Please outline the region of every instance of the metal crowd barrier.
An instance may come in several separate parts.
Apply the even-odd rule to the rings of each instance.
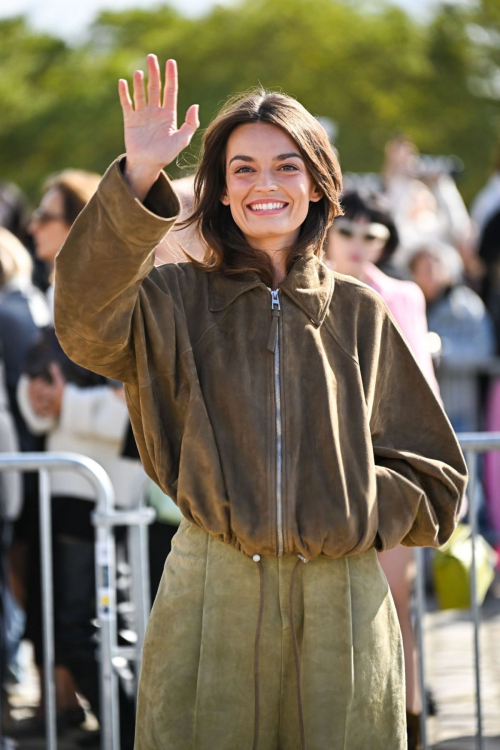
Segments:
[[[435,369],[445,410],[456,429],[477,432],[481,423],[482,401],[480,383],[480,377],[486,377],[491,380],[500,377],[500,356],[466,358],[448,355],[440,361],[435,362]]]
[[[469,482],[467,490],[469,522],[471,527],[472,553],[471,565],[470,606],[473,625],[476,715],[477,729],[476,736],[477,750],[485,750],[483,733],[480,644],[479,640],[480,630],[480,607],[477,600],[476,556],[475,543],[478,532],[477,473],[477,454],[482,452],[500,450],[500,433],[459,433],[457,437],[465,456],[469,472]],[[417,619],[417,642],[419,655],[420,681],[423,708],[421,716],[421,729],[423,750],[430,750],[427,738],[427,708],[425,696],[425,676],[423,628],[425,611],[425,591],[424,550],[416,547],[417,571],[416,599]]]
[[[136,665],[136,677],[139,673],[143,640],[150,609],[149,572],[147,541],[147,527],[155,518],[154,510],[144,506],[144,481],[137,487],[138,507],[130,509],[116,509],[114,503],[114,491],[108,476],[98,463],[80,455],[68,453],[2,453],[0,457],[0,470],[39,471],[40,534],[43,608],[44,672],[46,735],[48,750],[57,750],[56,717],[54,674],[54,642],[50,470],[71,469],[85,476],[96,489],[96,509],[92,517],[96,530],[95,549],[97,614],[101,633],[99,650],[101,750],[119,750],[118,680],[112,661],[118,657],[134,661]],[[480,608],[477,601],[475,540],[478,532],[477,505],[477,453],[500,449],[500,433],[462,433],[457,436],[467,461],[470,477],[467,491],[472,540],[471,589],[471,609],[474,632],[474,659],[476,692],[477,750],[484,750],[482,723],[480,650],[479,640],[480,624]],[[135,625],[138,641],[131,647],[120,647],[117,643],[116,577],[115,542],[113,532],[114,526],[129,526],[129,546],[132,577],[132,600],[135,604]],[[422,747],[428,750],[423,627],[425,612],[424,550],[416,547],[417,571],[416,599],[417,619],[417,638],[423,706],[421,718]]]
[[[100,707],[99,716],[102,750],[120,750],[118,678],[112,662],[119,657],[135,661],[137,678],[139,674],[143,640],[150,609],[149,570],[146,526],[156,518],[154,510],[144,506],[143,492],[138,491],[138,507],[129,509],[116,509],[114,491],[108,476],[99,463],[80,455],[69,453],[1,453],[0,458],[0,471],[13,470],[24,472],[39,471],[40,538],[41,556],[45,710],[47,750],[57,750],[56,713],[54,673],[54,636],[50,472],[54,470],[69,469],[85,476],[95,489],[96,497],[93,521],[95,528],[95,555],[97,619],[100,625],[100,637],[98,657],[100,680]],[[129,648],[117,645],[116,574],[115,541],[113,530],[114,526],[128,526],[132,584],[132,599],[135,604],[136,643]]]

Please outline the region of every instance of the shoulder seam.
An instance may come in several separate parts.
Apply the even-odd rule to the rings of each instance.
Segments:
[[[344,353],[347,356],[359,367],[359,363],[358,359],[348,352],[342,344],[338,340],[334,333],[332,331],[328,323],[325,321],[323,324],[330,335],[337,345]]]

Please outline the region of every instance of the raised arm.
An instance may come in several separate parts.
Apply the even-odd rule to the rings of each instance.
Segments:
[[[79,216],[56,259],[55,308],[55,322],[58,338],[69,357],[83,366],[112,378],[126,381],[134,366],[133,354],[132,323],[135,311],[140,314],[142,282],[154,267],[154,248],[173,224],[180,210],[179,203],[162,169],[174,160],[189,143],[198,125],[198,109],[196,104],[189,108],[184,124],[178,129],[176,120],[177,74],[175,60],[167,61],[164,95],[161,101],[161,78],[156,56],[148,55],[148,92],[146,96],[142,71],[135,71],[132,103],[126,81],[119,81],[119,93],[124,119],[126,156],[113,163],[102,180],[95,195]]]

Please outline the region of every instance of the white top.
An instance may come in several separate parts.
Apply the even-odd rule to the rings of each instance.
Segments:
[[[43,418],[34,413],[28,395],[29,377],[24,375],[18,380],[17,399],[21,413],[32,432],[47,435],[46,448],[48,452],[74,452],[95,460],[108,474],[114,487],[117,507],[129,507],[137,503],[137,494],[145,474],[138,459],[123,457],[121,453],[129,421],[127,406],[111,386],[100,386],[81,388],[69,383],[64,388],[60,418]],[[65,495],[82,498],[95,499],[95,492],[89,481],[83,476],[72,471],[54,471],[51,475],[51,494],[55,496]]]

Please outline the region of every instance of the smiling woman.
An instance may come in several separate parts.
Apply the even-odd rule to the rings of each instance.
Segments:
[[[200,267],[213,270],[224,268],[227,273],[255,271],[273,288],[284,278],[298,256],[320,255],[329,225],[341,211],[339,201],[341,186],[340,166],[323,128],[312,115],[295,100],[282,94],[259,89],[252,93],[233,97],[219,113],[206,131],[202,159],[195,179],[196,209],[188,223],[197,223],[207,246],[207,254]]]
[[[188,221],[199,230],[206,247],[204,260],[154,267],[155,247],[175,222],[181,207],[163,170],[189,142],[199,122],[194,104],[180,129],[176,124],[177,73],[174,61],[168,61],[163,95],[157,58],[148,56],[148,100],[140,70],[134,74],[134,107],[125,81],[120,82],[127,154],[111,165],[91,203],[77,221],[56,262],[56,326],[63,348],[77,363],[125,383],[131,421],[145,470],[178,505],[184,517],[167,560],[145,639],[138,700],[136,750],[278,750],[355,750],[402,750],[406,747],[402,649],[395,608],[375,552],[398,544],[439,546],[452,534],[466,481],[465,464],[451,427],[380,296],[360,282],[330,270],[321,260],[327,229],[339,211],[340,169],[328,139],[316,119],[291,97],[259,90],[231,100],[207,129],[195,186],[195,209]]]

